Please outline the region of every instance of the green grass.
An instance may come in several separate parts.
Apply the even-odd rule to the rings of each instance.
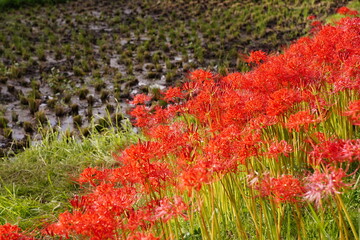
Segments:
[[[25,6],[29,6],[37,4],[48,4],[63,3],[69,1],[67,0],[0,0],[0,10],[5,10],[11,8],[17,8]]]
[[[90,136],[81,140],[73,137],[67,137],[54,132],[47,133],[42,141],[35,143],[29,148],[14,157],[7,157],[0,160],[0,224],[8,223],[17,224],[24,229],[34,228],[42,224],[44,220],[54,220],[57,214],[67,209],[69,205],[68,200],[76,194],[83,190],[75,183],[75,180],[83,169],[90,166],[109,167],[116,163],[111,154],[121,149],[137,140],[140,137],[133,132],[130,124],[127,122],[123,124],[123,130],[119,131],[108,129],[100,133],[94,130]]]

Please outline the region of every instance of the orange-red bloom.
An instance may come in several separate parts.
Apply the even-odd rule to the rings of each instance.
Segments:
[[[250,54],[248,58],[247,57],[246,62],[251,63],[260,64],[262,62],[266,61],[267,57],[267,54],[264,52],[260,50],[256,51],[254,51],[250,52]]]
[[[295,202],[300,201],[302,196],[304,193],[304,188],[302,182],[298,179],[290,175],[283,175],[275,179],[274,177],[267,176],[258,183],[258,189],[262,197],[268,197],[279,203],[282,202]]]
[[[353,16],[359,15],[359,12],[355,10],[352,10],[344,6],[342,7],[340,7],[337,11],[338,14]]]
[[[350,117],[348,118],[352,121],[353,125],[360,125],[360,100],[358,100],[351,102],[349,105],[348,110],[344,112],[344,115]]]
[[[18,226],[7,223],[8,224],[0,225],[0,240],[35,240],[35,238],[29,237],[25,235],[22,234],[22,231]]]

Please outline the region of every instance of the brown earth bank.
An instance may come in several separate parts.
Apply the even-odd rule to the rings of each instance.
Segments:
[[[196,1],[180,0],[135,0],[131,1],[89,0],[72,2],[50,6],[40,6],[7,11],[0,15],[0,156],[17,151],[28,145],[30,140],[42,138],[40,134],[49,130],[64,131],[71,135],[86,135],[95,124],[97,130],[111,126],[118,126],[129,108],[128,100],[138,93],[152,93],[154,101],[158,100],[159,92],[168,86],[177,84],[185,79],[188,72],[197,68],[204,68],[224,74],[248,69],[243,56],[250,51],[262,49],[267,52],[277,52],[294,40],[308,33],[310,26],[308,16],[315,15],[321,20],[348,1],[270,1],[200,0]]]

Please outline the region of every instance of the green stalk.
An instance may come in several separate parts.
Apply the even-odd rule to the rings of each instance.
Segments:
[[[230,201],[231,205],[232,208],[236,218],[236,224],[238,233],[242,238],[243,239],[247,239],[247,235],[246,234],[243,226],[241,222],[241,219],[237,210],[237,206],[233,195],[231,194],[226,186],[229,186],[230,183],[228,182],[227,177],[222,178],[225,179],[227,181],[225,186],[222,180],[220,182],[223,186],[225,193]],[[243,199],[246,199],[244,195],[242,194],[242,190],[240,186],[238,188],[243,196]],[[234,177],[233,179],[232,177],[231,179],[234,184],[235,180]],[[251,211],[249,209],[249,211],[251,215]],[[255,224],[256,226],[256,223]]]
[[[349,224],[352,231],[354,235],[354,239],[357,240],[359,240],[359,237],[357,233],[356,229],[353,224],[348,212],[342,200],[342,199],[339,194],[336,194],[336,197],[342,210],[343,210]]]
[[[262,208],[265,212],[265,215],[266,223],[270,231],[269,239],[272,236],[276,236],[276,231],[274,222],[272,221],[273,211],[270,212],[269,209],[267,209],[264,203],[266,202],[264,200],[260,200],[260,204]]]
[[[313,215],[311,215],[317,224],[319,229],[320,239],[323,239],[325,235],[326,239],[330,239],[330,237],[326,232],[325,230],[323,221],[320,219],[319,218],[313,207],[312,207],[310,203],[308,205],[310,210],[312,214]],[[323,214],[321,214],[321,215],[323,219]]]
[[[297,213],[297,217],[298,221],[297,222],[298,230],[299,232],[298,239],[302,239],[302,237],[305,239],[307,239],[306,229],[304,224],[301,212],[297,203],[295,203],[295,208]],[[301,232],[301,236],[300,234]]]

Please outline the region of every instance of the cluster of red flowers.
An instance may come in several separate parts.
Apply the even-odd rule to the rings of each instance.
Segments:
[[[325,164],[327,165],[333,163],[347,163],[356,162],[360,161],[360,139],[347,140],[341,139],[337,139],[335,140],[329,140],[321,141],[320,143],[313,146],[313,150],[309,154],[309,156],[311,163],[316,165]]]
[[[302,184],[299,180],[291,175],[283,175],[277,178],[270,177],[267,175],[257,186],[261,196],[265,197],[269,197],[275,200],[275,202],[297,202],[299,198],[303,196],[304,190]]]
[[[25,236],[26,235],[22,234],[22,230],[18,227],[14,225],[8,224],[3,224],[5,225],[0,225],[0,240],[35,240],[34,238]]]
[[[337,12],[339,14],[353,16],[359,15],[359,12],[355,10],[352,10],[346,7],[342,7],[338,9]]]
[[[264,62],[267,58],[267,57],[266,53],[260,50],[256,51],[253,51],[251,52],[249,57],[245,60],[249,63],[251,63],[260,64],[262,62]]]
[[[317,207],[321,206],[323,200],[325,200],[327,196],[330,196],[334,194],[340,194],[341,189],[345,187],[349,187],[351,184],[344,183],[344,179],[348,176],[342,168],[336,168],[329,166],[321,173],[317,168],[314,173],[307,177],[306,178],[307,183],[305,185],[306,190],[304,195],[304,199],[315,203]]]
[[[348,111],[344,112],[344,115],[349,117],[354,125],[356,125],[360,126],[360,100],[357,100],[350,103]]]
[[[249,186],[254,189],[259,191],[261,197],[266,197],[272,199],[277,203],[294,202],[300,202],[305,201],[314,202],[317,207],[321,206],[323,201],[328,197],[333,195],[342,193],[342,189],[349,187],[351,183],[346,183],[346,179],[349,175],[342,168],[338,168],[328,165],[322,173],[318,168],[312,173],[304,176],[306,177],[297,178],[291,175],[282,175],[279,177],[270,177],[268,173],[265,173],[262,179],[261,179],[253,174],[248,174],[249,182]]]
[[[324,26],[314,37],[303,37],[289,47],[283,54],[266,56],[263,52],[253,52],[247,61],[259,64],[252,71],[245,73],[233,73],[223,77],[204,70],[197,70],[189,74],[189,81],[181,87],[171,88],[163,93],[163,100],[169,102],[166,107],[146,104],[152,97],[144,95],[136,96],[132,103],[137,105],[131,113],[136,120],[134,124],[141,128],[148,139],[128,147],[116,157],[119,164],[116,168],[100,170],[95,168],[86,168],[79,178],[80,183],[89,185],[91,192],[83,197],[76,197],[71,202],[74,210],[60,214],[58,222],[47,227],[45,233],[66,237],[84,236],[94,239],[159,239],[150,233],[152,228],[160,222],[166,222],[173,218],[180,217],[187,218],[186,213],[189,204],[178,195],[202,189],[203,184],[208,184],[220,178],[228,172],[237,172],[240,165],[247,165],[248,159],[272,157],[277,159],[282,153],[286,158],[294,151],[293,146],[281,138],[304,130],[310,136],[313,129],[309,126],[315,126],[326,120],[326,108],[331,105],[319,94],[326,88],[326,94],[338,94],[339,90],[353,91],[359,94],[360,86],[360,18],[345,18],[335,26]],[[278,203],[295,202],[305,198],[320,205],[320,199],[328,195],[341,193],[341,189],[349,185],[345,183],[347,175],[339,166],[345,162],[359,162],[359,139],[349,140],[333,139],[320,132],[318,136],[325,135],[320,143],[308,141],[311,148],[308,159],[301,160],[309,167],[315,164],[320,169],[305,177],[299,178],[291,175],[285,169],[276,176],[264,175],[251,183],[263,197],[272,199]],[[345,113],[354,125],[358,125],[358,101],[354,101]],[[266,138],[263,134],[265,128],[275,127],[283,127],[283,133],[275,140]],[[270,143],[265,152],[261,149]]]

